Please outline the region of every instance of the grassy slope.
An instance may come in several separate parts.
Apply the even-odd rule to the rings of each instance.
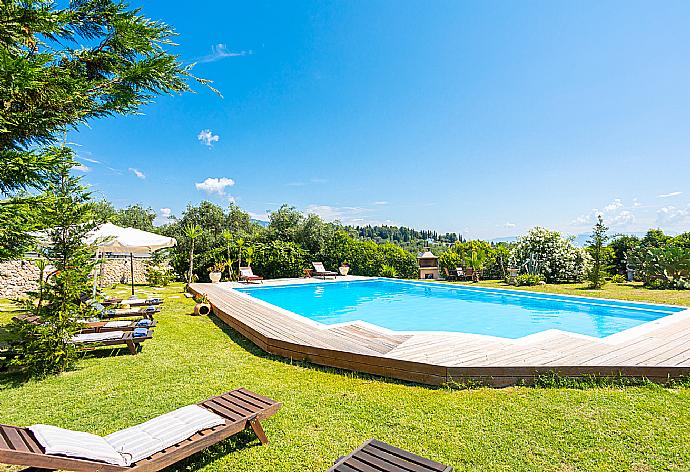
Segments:
[[[265,355],[212,317],[191,317],[192,302],[180,296],[180,285],[159,292],[168,298],[154,336],[136,357],[103,349],[103,357],[90,356],[80,361],[76,370],[47,380],[21,383],[12,378],[0,377],[0,423],[27,425],[40,422],[105,434],[241,385],[284,402],[284,408],[264,425],[271,442],[268,447],[260,447],[250,434],[202,453],[178,467],[191,469],[261,471],[317,471],[327,469],[335,459],[372,436],[454,466],[456,470],[687,470],[690,466],[690,451],[687,441],[690,424],[690,388],[670,389],[643,387],[619,389],[595,388],[587,390],[514,388],[455,391],[395,383],[353,374],[299,365]],[[9,313],[0,313],[0,324],[9,320]]]

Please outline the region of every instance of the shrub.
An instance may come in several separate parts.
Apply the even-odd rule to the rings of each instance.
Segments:
[[[418,275],[418,265],[416,257],[413,254],[394,244],[387,243],[378,246],[382,261],[381,272],[384,266],[388,266],[395,270],[395,275],[392,277],[409,278],[416,278]]]
[[[398,277],[398,273],[396,269],[392,266],[387,264],[383,264],[381,267],[379,276],[380,275],[381,277],[396,278]]]
[[[254,245],[255,250],[252,259],[252,263],[255,273],[267,278],[297,277],[301,276],[304,268],[309,266],[309,254],[297,244],[292,242],[286,242],[279,240],[274,240],[267,243],[258,243]]]
[[[542,275],[547,283],[581,281],[587,272],[590,264],[590,257],[585,250],[575,247],[570,239],[562,238],[560,233],[539,227],[535,227],[529,231],[527,235],[519,238],[511,253],[510,264],[524,272]]]
[[[519,274],[515,280],[516,286],[534,286],[544,282],[543,276],[536,274]]]
[[[610,279],[611,282],[614,283],[618,284],[625,283],[626,281],[626,277],[620,274],[614,274]]]
[[[155,287],[163,287],[168,285],[175,280],[175,275],[171,267],[149,264],[147,264],[145,271],[145,276],[148,284]]]
[[[445,269],[452,273],[456,270],[457,267],[462,267],[464,262],[462,257],[455,251],[451,250],[445,252],[439,256],[439,268],[441,273],[445,275]]]
[[[646,286],[651,288],[674,289],[690,289],[690,249],[679,247],[668,246],[670,247],[652,247],[640,248],[631,255],[631,260],[636,268],[636,276],[640,277]]]

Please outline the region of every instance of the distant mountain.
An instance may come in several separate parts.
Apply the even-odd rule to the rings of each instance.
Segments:
[[[270,222],[261,220],[255,219],[250,219],[250,222],[253,223],[257,224],[263,227],[266,227],[270,224],[268,223]]]
[[[591,233],[581,233],[574,236],[573,244],[577,247],[585,247],[587,243],[591,236]],[[619,235],[624,235],[640,237],[640,238],[645,236],[646,232],[624,232],[620,233],[611,231],[609,231],[609,236],[612,237]],[[517,236],[510,236],[506,237],[496,238],[489,240],[489,242],[494,243],[498,243],[505,242],[509,243],[517,241]],[[571,236],[570,234],[565,236]]]

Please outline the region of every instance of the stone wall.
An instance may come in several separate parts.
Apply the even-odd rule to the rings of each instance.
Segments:
[[[0,262],[0,298],[14,298],[24,296],[27,292],[38,288],[39,269],[35,265],[34,260],[29,259]],[[100,268],[100,287],[108,287],[118,283],[130,283],[130,257],[122,258],[106,258]],[[147,258],[138,258],[133,258],[134,266],[134,284],[146,283],[145,271]],[[50,265],[46,270],[46,274],[52,272]]]
[[[38,289],[39,270],[32,260],[15,260],[15,261],[0,262],[0,298],[14,298],[23,296],[28,291],[34,290]]]
[[[131,276],[130,261],[129,257],[124,258],[106,258],[101,266],[100,281],[99,283],[100,287],[108,287],[120,283],[124,283],[129,284]],[[134,275],[134,284],[141,284],[146,283],[146,278],[145,274],[146,268],[145,262],[149,259],[136,257],[133,259]]]

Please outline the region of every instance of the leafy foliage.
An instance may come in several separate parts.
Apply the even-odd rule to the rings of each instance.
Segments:
[[[309,255],[304,249],[294,242],[286,242],[279,240],[274,240],[269,242],[256,244],[253,262],[253,267],[256,273],[268,278],[293,277],[298,277],[302,275],[302,269],[309,266]]]
[[[73,155],[45,148],[64,138],[66,132],[91,119],[114,115],[135,113],[141,105],[148,103],[158,94],[189,91],[188,79],[208,82],[192,76],[190,66],[184,66],[165,49],[173,45],[174,30],[164,23],[143,17],[138,10],[130,10],[126,3],[113,0],[74,0],[62,9],[51,0],[7,0],[0,3],[0,181],[0,193],[7,199],[0,201],[0,260],[18,257],[35,243],[29,232],[41,229],[38,215],[46,203],[40,199],[49,182],[73,163]]]
[[[578,281],[583,279],[590,265],[590,257],[584,249],[574,247],[571,240],[562,238],[560,233],[539,227],[535,227],[529,231],[527,235],[519,238],[511,253],[511,265],[521,270],[521,272],[536,273],[542,275],[548,283]]]
[[[391,266],[387,264],[383,264],[381,267],[379,275],[383,277],[393,278],[397,278],[398,277],[398,273],[395,267]]]
[[[156,217],[156,212],[151,208],[138,204],[130,205],[124,208],[116,209],[109,201],[101,201],[92,203],[95,219],[99,222],[108,222],[123,227],[131,227],[145,231],[152,232],[157,231],[153,224]]]
[[[651,288],[659,288],[690,289],[690,249],[686,249],[682,247],[671,246],[663,247],[646,247],[642,246],[630,256],[636,268],[636,275],[644,281],[645,285]]]
[[[607,264],[605,250],[605,244],[608,238],[605,232],[609,229],[604,224],[602,216],[598,215],[597,223],[595,224],[591,238],[588,242],[589,246],[588,248],[592,261],[586,276],[592,289],[600,289],[605,283],[605,278],[607,270]]]
[[[38,325],[16,320],[9,328],[20,341],[18,345],[19,356],[14,360],[32,374],[41,376],[63,371],[73,363],[76,357],[76,350],[70,339],[80,328],[79,320],[93,315],[92,309],[80,303],[80,295],[90,290],[89,276],[94,267],[93,251],[82,242],[93,226],[88,202],[90,197],[78,178],[70,175],[69,166],[64,166],[48,183],[45,198],[49,203],[42,215],[46,225],[50,225],[45,244],[39,250],[46,263],[40,263],[44,270],[50,267],[47,279],[40,284],[39,291],[31,294],[31,300],[24,302],[24,308],[32,314],[40,317],[44,323]],[[71,150],[64,148],[49,148],[47,152],[65,155],[64,162],[68,162]]]
[[[544,281],[544,277],[540,275],[536,274],[519,274],[515,279],[515,286],[533,286],[538,285]]]

